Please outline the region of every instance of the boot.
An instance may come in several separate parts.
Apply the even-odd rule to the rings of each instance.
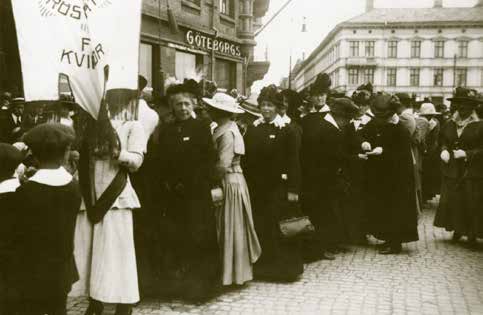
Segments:
[[[379,253],[384,255],[397,254],[401,253],[402,249],[402,247],[401,243],[390,243],[389,246],[380,250]]]
[[[453,242],[457,242],[461,239],[462,235],[460,233],[456,232],[454,232],[452,239]]]
[[[103,313],[104,307],[102,302],[93,299],[89,299],[89,305],[85,313],[85,315],[102,315]]]
[[[126,304],[117,304],[116,308],[115,313],[114,315],[131,315],[132,313],[132,305]]]

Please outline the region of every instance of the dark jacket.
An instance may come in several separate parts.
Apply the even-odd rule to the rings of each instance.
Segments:
[[[0,142],[11,143],[15,142],[15,139],[13,133],[14,129],[18,127],[21,127],[21,121],[17,124],[16,124],[13,119],[12,114],[10,111],[6,111],[0,114]]]
[[[49,186],[29,181],[17,189],[15,196],[16,213],[15,218],[15,232],[12,237],[16,247],[12,254],[9,270],[8,282],[10,287],[15,287],[24,299],[34,299],[65,296],[70,290],[72,285],[78,278],[74,257],[74,235],[76,219],[81,200],[79,189],[76,181],[63,186]]]

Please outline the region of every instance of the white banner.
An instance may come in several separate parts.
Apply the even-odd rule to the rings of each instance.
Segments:
[[[104,66],[109,65],[109,78],[106,89],[137,89],[138,73],[138,61],[140,37],[142,0],[13,0],[12,4],[16,25],[23,77],[25,97],[26,101],[51,100],[58,100],[59,96],[58,86],[59,74],[63,73],[69,77],[71,86],[76,102],[94,117],[97,118],[104,87]]]

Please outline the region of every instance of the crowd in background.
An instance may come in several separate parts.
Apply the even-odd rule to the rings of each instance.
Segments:
[[[443,105],[435,107],[429,99],[417,103],[408,93],[391,94],[375,91],[370,83],[361,86],[349,96],[343,91],[332,90],[329,76],[321,73],[306,92],[300,93],[271,85],[263,88],[255,105],[235,91],[220,91],[214,82],[186,81],[170,85],[158,107],[140,97],[148,82],[140,76],[138,97],[127,104],[116,104],[107,99],[96,122],[80,109],[73,98],[65,97],[50,105],[28,104],[6,92],[2,96],[0,120],[0,314],[66,314],[66,300],[69,293],[88,295],[89,306],[85,314],[103,314],[104,303],[117,303],[116,314],[131,314],[133,306],[146,296],[201,302],[215,296],[225,287],[239,287],[252,280],[283,282],[297,281],[304,272],[304,264],[320,260],[332,260],[351,245],[375,245],[380,254],[401,254],[404,243],[418,241],[418,217],[428,201],[441,195],[434,224],[454,233],[452,238],[476,248],[483,233],[483,98],[472,90],[457,87],[448,109]],[[370,234],[377,239],[377,243],[369,241]]]

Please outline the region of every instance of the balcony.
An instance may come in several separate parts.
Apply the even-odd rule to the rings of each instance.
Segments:
[[[346,58],[346,66],[351,67],[366,67],[371,66],[376,67],[377,65],[377,61],[375,57],[350,57]]]
[[[254,16],[257,17],[264,17],[267,12],[269,8],[270,0],[254,0],[253,11]]]

